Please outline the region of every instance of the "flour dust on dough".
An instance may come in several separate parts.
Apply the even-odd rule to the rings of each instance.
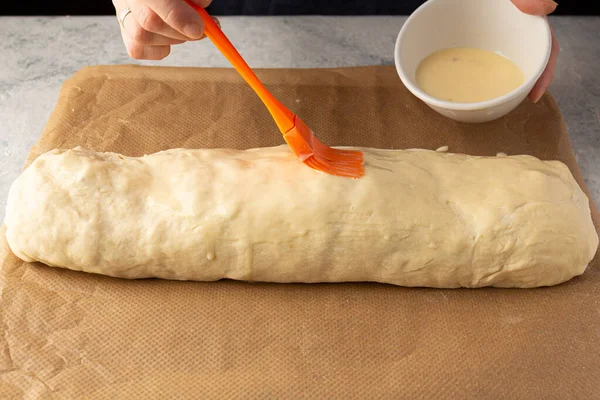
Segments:
[[[212,281],[222,279],[274,282],[327,282],[372,281],[397,285],[445,288],[494,286],[527,288],[558,284],[583,273],[598,248],[598,237],[591,219],[588,200],[565,165],[556,161],[542,161],[530,156],[478,157],[424,150],[390,150],[364,149],[366,176],[356,180],[328,175],[311,169],[300,163],[286,146],[241,151],[224,149],[173,149],[137,158],[80,149],[53,150],[37,158],[10,187],[6,221],[8,242],[14,254],[26,261],[39,261],[47,265],[118,277]]]

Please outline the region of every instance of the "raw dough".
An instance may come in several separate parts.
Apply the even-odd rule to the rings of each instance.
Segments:
[[[386,150],[364,149],[366,177],[356,180],[336,177],[315,171],[301,164],[286,146],[243,151],[218,149],[192,150],[174,149],[138,158],[82,150],[54,150],[41,156],[11,185],[6,220],[8,241],[14,253],[25,261],[40,261],[49,265],[125,278],[157,278],[211,281],[223,278],[277,282],[318,282],[373,281],[402,285],[445,288],[495,286],[525,288],[558,284],[583,273],[596,251],[599,239],[592,223],[588,200],[565,165],[557,161],[541,161],[531,156],[477,157],[423,150]]]

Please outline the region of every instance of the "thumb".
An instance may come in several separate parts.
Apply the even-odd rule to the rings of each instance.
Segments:
[[[527,14],[536,15],[547,15],[555,11],[555,10],[558,5],[555,1],[551,0],[511,0],[512,2],[518,9]]]

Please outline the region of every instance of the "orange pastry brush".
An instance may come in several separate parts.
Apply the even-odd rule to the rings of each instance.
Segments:
[[[196,10],[204,22],[204,31],[207,36],[257,94],[268,109],[287,143],[299,159],[311,168],[334,175],[354,178],[358,178],[364,175],[363,158],[362,152],[353,150],[343,150],[330,147],[320,142],[314,134],[302,120],[279,102],[264,86],[225,35],[220,28],[203,8],[194,4],[190,0],[185,1]]]

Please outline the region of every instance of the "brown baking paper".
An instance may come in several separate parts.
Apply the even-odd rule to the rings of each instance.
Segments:
[[[588,399],[600,397],[600,274],[597,259],[582,276],[556,287],[535,289],[412,289],[380,284],[269,284],[222,281],[214,283],[116,279],[21,262],[8,249],[2,231],[0,319],[0,391],[3,398],[117,399],[296,398],[349,399],[391,398]],[[49,149],[79,146],[136,156],[176,147],[223,147],[244,148],[282,144],[281,135],[256,96],[233,70],[114,66],[85,68],[64,84],[55,110],[27,162]],[[495,122],[477,125],[455,123],[438,115],[408,93],[391,66],[325,70],[263,70],[258,73],[273,93],[303,118],[326,144],[397,148],[450,146],[450,151],[477,155],[526,154],[565,162],[585,189],[556,101],[547,94],[537,106],[526,102],[510,115]]]

